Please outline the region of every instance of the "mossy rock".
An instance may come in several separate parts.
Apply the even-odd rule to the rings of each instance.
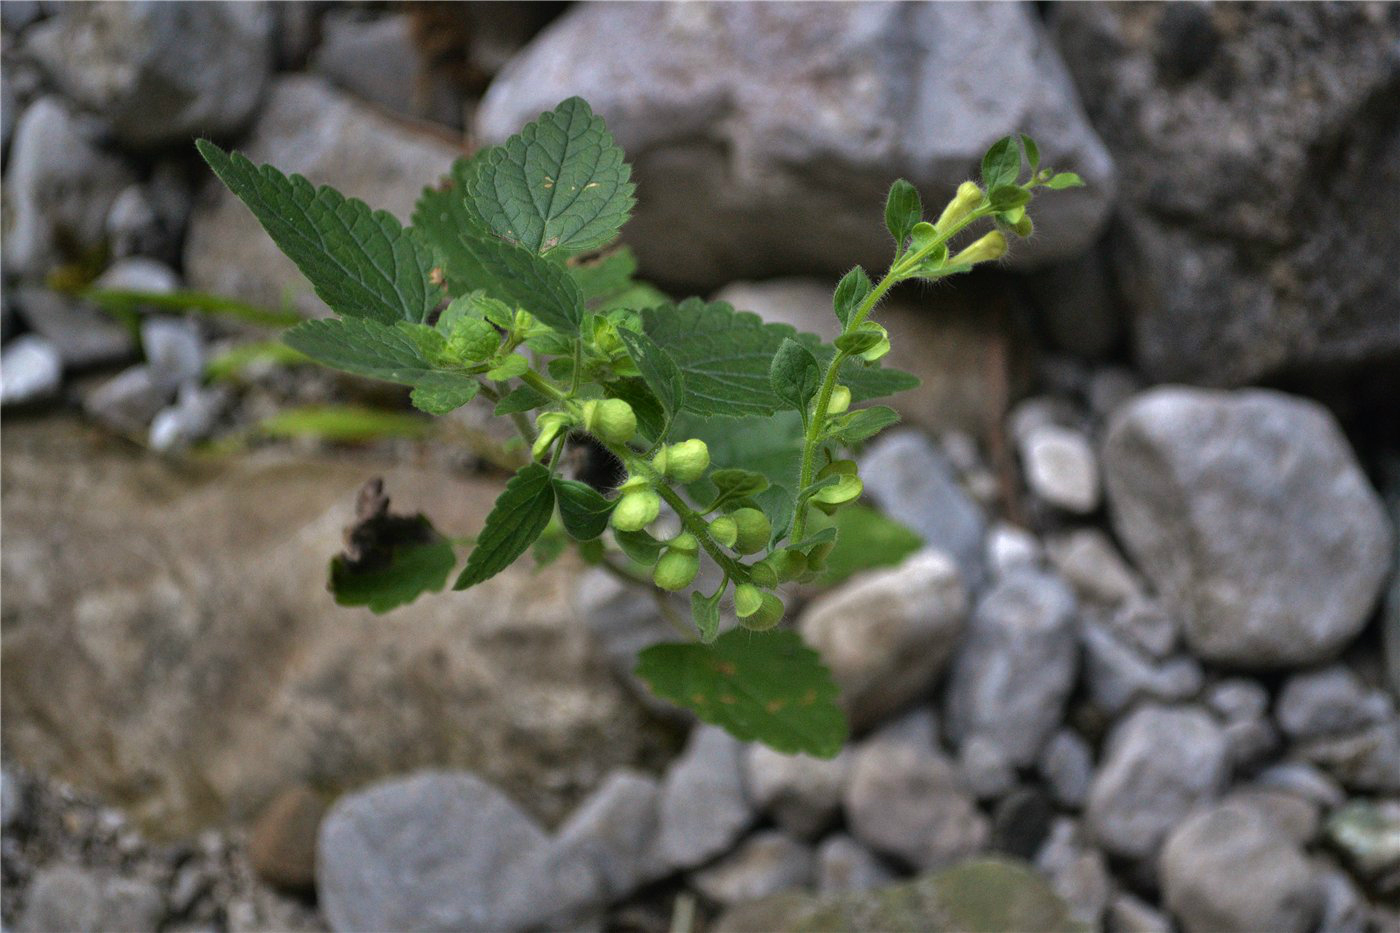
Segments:
[[[1016,933],[1033,929],[1045,933],[1078,933],[1086,928],[1072,920],[1067,906],[1027,864],[1008,859],[988,858],[971,861],[906,882],[860,893],[817,895],[794,893],[779,894],[735,908],[719,919],[714,933],[856,933],[871,930],[917,933]]]

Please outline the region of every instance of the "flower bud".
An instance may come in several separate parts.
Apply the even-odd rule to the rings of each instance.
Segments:
[[[699,560],[697,553],[685,553],[673,547],[667,550],[658,561],[653,570],[653,581],[659,588],[669,591],[678,591],[686,588],[693,582],[698,572]]]
[[[537,437],[532,446],[531,451],[532,459],[537,460],[545,455],[563,430],[567,429],[573,421],[567,414],[560,412],[547,412],[539,415],[536,419]]]
[[[611,515],[612,526],[621,531],[640,531],[659,517],[660,505],[660,496],[650,488],[626,492],[619,500]]]
[[[828,409],[828,414],[840,414],[846,412],[849,408],[851,401],[851,393],[849,388],[843,385],[838,384],[833,388]]]
[[[833,476],[838,478],[837,483],[822,487],[813,494],[812,501],[819,509],[830,514],[840,507],[857,499],[863,491],[863,484],[856,473],[857,467],[853,460],[839,460],[828,465],[818,473],[818,480]]]
[[[757,586],[749,583],[741,583],[735,586],[734,603],[736,615],[741,619],[751,616],[761,608],[763,593]]]
[[[739,554],[752,554],[764,549],[768,544],[772,534],[771,524],[765,514],[758,509],[746,507],[735,510],[729,515],[735,522],[737,533],[736,541],[733,547]]]
[[[807,569],[807,559],[801,552],[791,548],[785,548],[769,558],[776,570],[779,582],[786,582],[797,579],[803,575]]]
[[[977,240],[957,254],[949,261],[950,265],[967,265],[1000,259],[1006,252],[1007,246],[1004,235],[999,231],[992,231]]]
[[[708,447],[703,440],[693,438],[680,443],[664,447],[654,456],[653,465],[659,472],[672,477],[682,483],[690,483],[701,478],[709,467],[710,461]]]
[[[770,558],[765,560],[749,565],[750,580],[753,584],[765,589],[776,587],[779,581],[776,569]]]
[[[527,334],[535,325],[535,319],[533,315],[522,309],[515,311],[512,330],[516,335],[523,336]]]
[[[868,362],[878,361],[890,352],[891,346],[887,331],[880,324],[873,324],[873,328],[879,328],[880,340],[872,346],[858,354],[859,358]]]
[[[619,399],[604,399],[585,402],[583,406],[584,427],[606,443],[624,444],[631,440],[636,433],[637,423],[635,414],[628,403]]]
[[[726,515],[718,517],[710,522],[708,528],[709,532],[714,539],[722,545],[729,548],[733,548],[737,540],[738,532],[737,524],[731,516]]]
[[[762,593],[759,607],[752,613],[747,616],[740,617],[740,624],[746,628],[755,631],[763,631],[773,628],[782,618],[784,611],[784,605],[778,597],[771,593]]]
[[[682,532],[669,542],[668,549],[687,554],[694,555],[698,554],[699,548],[699,541],[694,535],[687,532]]]
[[[983,202],[983,193],[980,187],[971,181],[965,181],[958,188],[954,198],[948,203],[935,225],[938,232],[944,234],[964,219]]]
[[[1024,215],[1015,223],[1010,226],[1013,232],[1020,237],[1026,238],[1032,235],[1034,228],[1033,223],[1029,215]]]

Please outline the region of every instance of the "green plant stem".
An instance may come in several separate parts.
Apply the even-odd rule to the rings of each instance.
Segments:
[[[526,384],[547,396],[560,401],[566,398],[567,394],[533,370],[527,370],[518,377]]]
[[[865,298],[843,328],[842,337],[850,333],[866,320],[876,305],[895,284],[909,277],[924,259],[968,226],[990,213],[990,207],[980,207],[969,213],[966,217],[920,249],[896,259],[887,273]],[[841,365],[849,356],[838,350],[827,367],[817,398],[817,403],[806,427],[797,492],[798,496],[812,483],[816,451],[826,423],[830,403]],[[789,540],[794,543],[802,541],[805,530],[809,500],[801,500],[798,504]]]
[[[523,412],[516,412],[510,414],[510,419],[523,439],[527,449],[533,444],[536,436],[533,428]],[[498,403],[501,398],[501,393],[482,381],[480,393],[489,400]]]

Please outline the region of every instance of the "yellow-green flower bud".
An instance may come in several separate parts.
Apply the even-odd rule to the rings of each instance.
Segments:
[[[779,583],[776,569],[770,558],[765,560],[749,565],[750,580],[753,584],[765,589],[771,589]]]
[[[682,553],[694,555],[698,554],[699,548],[699,541],[694,535],[687,532],[682,532],[670,541],[668,545],[669,549]]]
[[[818,572],[825,568],[825,560],[835,545],[835,541],[828,541],[811,547],[806,554],[806,570]],[[824,512],[819,509],[809,510],[806,531],[808,535],[814,535],[828,528],[835,527],[835,521]]]
[[[547,453],[561,432],[571,425],[572,420],[567,414],[560,412],[547,412],[539,415],[536,419],[537,437],[532,446],[531,453],[533,459],[538,460]]]
[[[605,442],[615,444],[624,444],[631,440],[636,433],[637,423],[635,414],[628,403],[619,399],[604,399],[585,402],[583,408],[584,425],[586,429]]]
[[[983,202],[983,193],[980,187],[971,181],[965,181],[958,188],[954,197],[945,208],[935,225],[938,232],[944,234],[964,219]]]
[[[711,536],[723,546],[731,548],[736,544],[738,533],[737,524],[731,516],[726,515],[718,517],[710,522],[708,529]]]
[[[664,447],[654,456],[652,463],[659,472],[672,477],[682,483],[690,483],[701,478],[709,467],[710,461],[708,448],[705,442],[699,439],[692,439]]]
[[[740,624],[746,628],[755,631],[764,631],[772,628],[777,625],[782,618],[784,611],[784,605],[778,597],[771,593],[762,593],[760,604],[756,611],[740,618]]]
[[[619,500],[611,515],[611,524],[620,531],[640,531],[657,519],[660,509],[660,496],[650,488],[626,492]]]
[[[837,483],[821,487],[812,497],[812,502],[820,509],[828,514],[858,498],[863,491],[863,484],[856,473],[857,467],[853,460],[840,460],[832,463],[822,469],[818,474],[818,480],[833,476],[838,478]]]
[[[868,322],[866,326],[878,328],[881,335],[880,341],[859,354],[859,358],[868,362],[878,361],[890,352],[891,344],[886,329],[881,325]]]
[[[1007,245],[1004,235],[999,231],[992,231],[977,240],[957,254],[949,261],[949,265],[967,265],[997,260],[1006,254]]]
[[[846,412],[849,408],[851,401],[851,393],[849,388],[843,385],[838,384],[833,388],[828,409],[828,414],[840,414]]]
[[[751,616],[761,608],[763,593],[757,586],[749,583],[741,583],[735,586],[734,603],[736,615],[741,619]]]
[[[765,514],[758,509],[746,507],[735,510],[730,516],[736,524],[737,534],[734,549],[741,554],[752,554],[764,549],[768,544],[772,534],[771,524]]]
[[[1023,214],[1011,227],[1014,233],[1020,237],[1026,238],[1032,235],[1034,228],[1033,223],[1029,215]]]
[[[516,335],[523,336],[527,334],[535,325],[535,319],[533,315],[522,309],[515,311],[512,330]]]
[[[807,567],[806,557],[799,551],[789,548],[780,551],[769,558],[776,570],[779,582],[786,582],[797,579],[806,571]]]
[[[659,588],[670,591],[678,591],[686,588],[693,582],[698,572],[699,564],[698,556],[695,552],[687,553],[673,547],[667,550],[658,561],[653,570],[653,581]]]

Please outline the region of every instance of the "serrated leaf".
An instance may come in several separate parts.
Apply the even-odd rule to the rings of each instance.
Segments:
[[[357,507],[357,521],[349,531],[346,552],[336,556],[330,563],[330,588],[337,603],[346,606],[367,606],[372,612],[381,613],[411,602],[424,592],[442,590],[457,560],[450,542],[438,532],[424,515],[402,515],[389,513],[389,502],[380,480],[372,480],[361,491]]]
[[[425,188],[416,203],[412,217],[413,229],[431,250],[438,265],[445,265],[447,254],[454,250],[457,238],[466,231],[486,236],[490,232],[481,218],[472,210],[468,197],[468,181],[477,163],[487,150],[482,149],[468,157],[460,158],[452,164],[449,175],[438,185]],[[452,295],[460,295],[471,290],[449,278],[448,289]]]
[[[365,318],[307,320],[285,332],[283,339],[289,346],[320,363],[349,373],[411,386],[438,373],[424,356],[419,346],[409,334],[398,328]]]
[[[581,541],[591,540],[600,536],[607,527],[609,517],[615,505],[615,500],[609,500],[588,484],[556,477],[554,481],[554,488],[563,525],[569,536]]]
[[[633,561],[644,566],[655,565],[665,545],[645,531],[625,532],[614,529],[613,534],[614,539],[623,552]]]
[[[494,410],[494,415],[503,416],[532,410],[547,404],[551,401],[548,397],[529,386],[521,385],[499,400]]]
[[[731,498],[746,498],[758,495],[769,487],[770,483],[769,479],[761,473],[741,468],[722,468],[711,471],[709,479],[720,495]]]
[[[611,241],[627,218],[634,203],[630,169],[605,126],[582,99],[574,96],[542,115],[504,143],[487,151],[467,181],[473,207],[493,232],[540,255],[557,248],[572,252],[596,248]]]
[[[906,240],[915,224],[921,220],[923,210],[920,195],[911,183],[901,178],[894,182],[887,197],[885,212],[885,222],[899,249],[903,248]]]
[[[1044,185],[1053,190],[1058,190],[1075,187],[1081,187],[1085,184],[1081,177],[1077,174],[1072,172],[1062,172],[1051,177]]]
[[[1038,146],[1033,138],[1026,134],[1019,134],[1022,145],[1024,149],[1026,158],[1029,164],[1030,174],[1033,176],[1037,173],[1040,165],[1040,154]]]
[[[847,445],[852,445],[868,439],[888,427],[899,422],[900,418],[897,412],[885,406],[874,406],[869,408],[852,411],[835,419],[831,428],[827,431],[827,435]]]
[[[858,266],[848,272],[839,282],[834,293],[833,300],[835,315],[844,327],[873,289],[873,285],[862,267]]]
[[[686,394],[684,377],[673,359],[646,335],[620,327],[616,332],[640,372],[643,379],[664,408],[668,416],[674,417],[683,408]]]
[[[555,499],[549,470],[541,464],[533,463],[524,467],[511,479],[493,507],[470,555],[466,566],[454,585],[454,589],[463,590],[482,582],[503,570],[520,557],[541,534],[553,515]]]
[[[387,212],[373,210],[357,199],[348,199],[328,186],[317,188],[299,175],[286,176],[270,165],[257,166],[239,153],[229,154],[207,140],[199,140],[196,147],[218,177],[246,204],[281,251],[291,259],[311,283],[317,295],[338,314],[388,323],[400,320],[422,322],[437,304],[441,292],[430,284],[433,254]]]
[[[850,389],[853,403],[860,403],[896,394],[916,388],[920,385],[920,380],[912,374],[897,369],[866,363],[858,358],[849,358],[841,365],[838,375],[838,381]],[[813,347],[814,354],[824,370],[837,350],[827,344]]]
[[[827,759],[838,754],[849,732],[845,717],[836,703],[838,689],[816,652],[804,645],[794,631],[755,633],[737,628],[717,638],[712,645],[666,643],[642,650],[636,672],[657,695],[693,711],[701,720],[719,726],[743,741],[759,741],[784,754],[804,753]]]
[[[993,190],[989,196],[989,203],[993,210],[1000,212],[1022,207],[1031,200],[1031,193],[1021,186],[1012,184],[1002,186]]]
[[[835,546],[826,557],[826,569],[820,579],[823,585],[835,584],[858,572],[883,567],[895,566],[924,545],[923,539],[905,525],[867,506],[856,504],[837,511],[833,517],[837,534]]]
[[[719,605],[723,590],[719,589],[710,598],[697,591],[693,591],[690,598],[692,617],[701,643],[708,645],[716,640],[720,623]]]
[[[480,386],[476,379],[462,375],[447,373],[435,373],[420,380],[410,394],[410,400],[413,406],[424,412],[435,415],[445,415],[471,401],[478,393]]]
[[[582,292],[565,267],[506,241],[483,238],[467,233],[459,235],[450,245],[444,259],[448,278],[467,290],[484,289],[490,296],[502,299],[529,311],[543,324],[569,337],[578,336],[584,312]]]
[[[981,173],[984,186],[987,191],[992,191],[1003,185],[1015,183],[1019,177],[1021,165],[1021,153],[1014,138],[1009,135],[996,141],[989,149],[982,160]]]
[[[792,338],[785,338],[774,355],[770,367],[770,386],[775,394],[791,408],[803,412],[820,387],[823,373],[810,350]]]
[[[487,378],[496,381],[504,381],[523,375],[529,368],[529,362],[523,355],[512,353],[500,358],[486,373]]]

